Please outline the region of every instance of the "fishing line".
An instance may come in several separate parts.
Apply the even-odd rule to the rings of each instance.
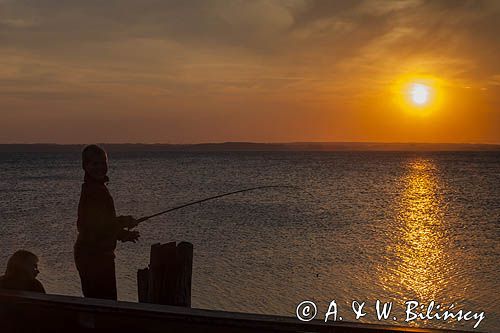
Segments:
[[[278,185],[268,185],[266,186],[261,186],[250,188],[248,188],[236,191],[225,193],[210,197],[191,202],[180,205],[151,215],[142,217],[137,220],[138,224],[158,216],[189,206],[223,197],[239,193],[256,190],[270,188],[288,188],[293,189],[300,190],[307,193],[312,196],[312,194],[305,190],[301,188],[296,186]]]

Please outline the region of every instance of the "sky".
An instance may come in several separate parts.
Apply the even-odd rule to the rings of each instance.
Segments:
[[[0,0],[0,143],[191,143],[237,141],[272,142],[321,141],[488,143],[500,143],[500,1],[422,0],[385,1],[234,0],[110,1],[85,0],[51,1]],[[424,106],[411,101],[411,86],[423,84],[429,95]]]

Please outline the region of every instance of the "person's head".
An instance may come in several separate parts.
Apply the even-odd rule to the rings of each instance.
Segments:
[[[38,267],[38,257],[30,251],[22,250],[18,250],[12,255],[8,261],[7,265],[6,274],[8,275],[12,275],[29,279],[35,279],[39,272]]]
[[[97,180],[101,180],[105,178],[108,170],[108,161],[106,152],[100,147],[96,145],[88,145],[83,149],[82,154],[82,166],[86,173],[91,177]]]

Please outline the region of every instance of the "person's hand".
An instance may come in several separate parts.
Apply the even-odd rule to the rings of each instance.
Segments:
[[[136,219],[131,216],[127,215],[128,216],[121,216],[117,217],[119,223],[121,227],[129,229],[132,229],[138,225],[139,223]]]
[[[127,233],[122,239],[123,242],[131,242],[136,243],[139,239],[140,235],[138,231],[127,231]]]

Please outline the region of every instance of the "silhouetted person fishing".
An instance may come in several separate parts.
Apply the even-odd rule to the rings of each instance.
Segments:
[[[19,250],[12,255],[8,261],[5,275],[0,276],[0,289],[20,290],[45,293],[45,290],[41,282],[36,279],[39,272],[38,267],[38,257],[31,252],[24,250]]]
[[[117,240],[137,242],[139,235],[138,231],[129,231],[140,223],[155,217],[180,209],[207,201],[235,194],[262,189],[277,188],[285,188],[300,189],[294,186],[278,185],[259,186],[221,194],[180,205],[155,214],[136,219],[130,216],[116,216],[114,201],[105,184],[109,181],[107,176],[108,166],[107,154],[102,148],[96,145],[88,145],[82,152],[82,164],[85,174],[78,210],[78,237],[74,247],[75,261],[81,280],[83,295],[87,297],[111,299],[117,299],[114,253],[116,246]]]
[[[74,247],[74,254],[76,266],[80,276],[84,297],[100,298],[116,300],[117,294],[115,268],[115,251],[117,240],[136,242],[139,237],[139,232],[126,230],[137,226],[137,221],[130,216],[116,216],[113,199],[105,184],[110,180],[107,176],[108,166],[107,154],[102,148],[96,145],[88,145],[82,152],[82,166],[85,172],[84,182],[82,188],[78,209],[78,218],[77,223],[78,237]]]

